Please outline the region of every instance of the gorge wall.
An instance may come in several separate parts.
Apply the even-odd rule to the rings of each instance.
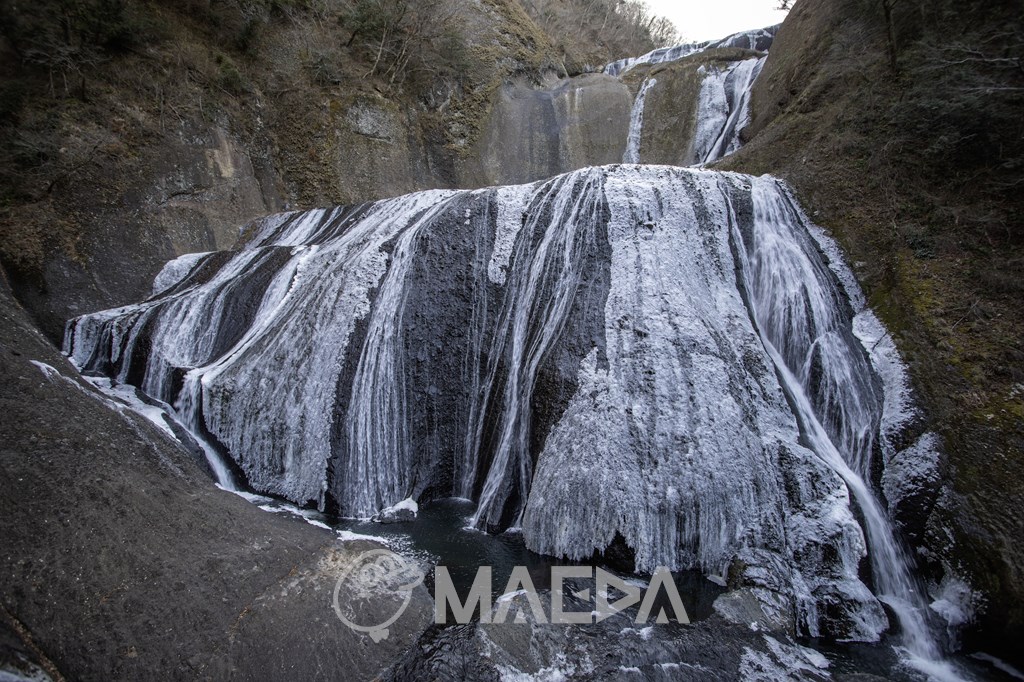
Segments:
[[[462,188],[533,181],[578,168],[622,160],[630,112],[644,66],[624,80],[594,72],[617,54],[586,39],[569,46],[544,34],[516,2],[493,0],[475,6],[439,4],[435,15],[459,26],[457,34],[438,34],[416,48],[418,61],[394,83],[395,74],[380,74],[356,29],[343,29],[351,19],[341,10],[307,7],[243,17],[226,10],[124,6],[139,45],[104,47],[103,60],[70,70],[41,69],[24,56],[57,28],[45,3],[9,18],[0,41],[0,68],[8,80],[3,159],[2,260],[18,296],[52,339],[59,339],[64,320],[80,313],[134,301],[144,295],[163,262],[183,253],[228,248],[237,237],[237,226],[251,218],[284,209],[360,202],[428,188]],[[680,128],[695,126],[695,110],[648,147],[672,163],[687,155],[688,138],[675,138]],[[684,103],[696,100],[700,79],[690,75],[691,82],[674,90]],[[458,54],[437,53],[438,45],[451,47]]]
[[[4,131],[3,264],[18,297],[52,340],[73,315],[144,299],[163,262],[182,253],[230,248],[246,219],[284,209],[359,202],[426,188],[473,187],[538,180],[573,168],[622,160],[637,95],[648,82],[636,159],[644,163],[696,164],[696,106],[709,71],[720,75],[763,56],[757,44],[721,46],[679,61],[635,65],[615,76],[583,72],[588,60],[568,57],[514,2],[485,2],[466,22],[468,51],[436,61],[444,75],[427,87],[396,89],[363,58],[330,48],[348,41],[310,7],[275,16],[255,54],[221,37],[177,6],[157,11],[173,33],[140,48],[117,53],[111,63],[68,73],[34,67],[18,95],[5,81]],[[1024,351],[1021,345],[1020,164],[1020,18],[1014,2],[903,5],[889,26],[875,4],[800,1],[778,34],[752,90],[750,126],[736,131],[747,145],[722,163],[724,168],[782,175],[816,221],[832,230],[908,366],[922,408],[896,450],[905,453],[926,434],[944,445],[936,472],[892,510],[929,579],[954,568],[988,597],[975,638],[1012,659],[1024,622],[1020,460],[1024,441]],[[236,305],[250,323],[258,311],[243,304],[297,256],[262,256],[249,285],[231,291],[218,305]],[[480,243],[454,244],[443,239],[387,243],[388,259],[437,248],[465,268]],[[539,374],[540,395],[568,415],[579,379],[546,366]],[[170,365],[189,368],[240,341],[246,329],[219,329],[193,357]],[[4,75],[23,74],[25,57],[4,22],[0,62]],[[432,464],[436,477],[410,483],[419,492],[452,488],[455,459]],[[303,487],[310,500],[344,485],[342,471]],[[558,345],[558,363],[586,357],[584,337]],[[160,395],[176,396],[185,375],[159,369]],[[367,207],[322,214],[323,221],[359,222]],[[442,427],[430,437],[458,449],[465,433]],[[482,220],[484,198],[457,195],[472,208],[471,224]],[[381,364],[358,379],[374,384],[393,369]],[[430,283],[464,293],[469,279]],[[440,311],[428,322],[456,334]],[[885,494],[900,497],[899,485],[889,473]],[[478,298],[460,296],[464,310],[477,310]],[[595,330],[599,322],[574,318],[582,330]],[[430,372],[442,373],[425,345]],[[150,380],[138,363],[128,373]],[[433,383],[442,396],[453,386]],[[555,438],[557,423],[541,428]],[[963,61],[974,49],[983,59]]]

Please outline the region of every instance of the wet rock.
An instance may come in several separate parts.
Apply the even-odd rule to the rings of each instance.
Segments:
[[[377,513],[372,519],[374,522],[386,524],[414,521],[418,513],[418,505],[412,498],[408,498],[400,502],[384,509]]]
[[[908,536],[913,546],[922,545],[929,518],[938,499],[940,479],[940,437],[932,431],[922,435],[911,445],[894,454],[886,463],[882,479],[883,490],[894,518]]]
[[[217,489],[188,453],[162,431],[93,390],[34,328],[6,290],[0,290],[0,348],[19,351],[0,353],[0,410],[4,415],[0,445],[0,606],[34,643],[37,667],[42,655],[69,679],[311,679],[319,675],[337,679],[371,679],[419,636],[432,617],[431,599],[422,585],[411,591],[406,611],[390,628],[389,638],[377,642],[343,624],[331,606],[335,586],[362,553],[380,547],[369,543],[340,543],[332,533],[286,515],[266,513],[236,495]],[[0,628],[0,663],[21,665],[20,650]],[[383,622],[392,614],[365,614]]]
[[[718,616],[687,626],[669,624],[640,627],[633,622],[633,613],[620,613],[598,624],[558,625],[537,622],[521,597],[522,617],[517,621],[430,629],[405,656],[381,677],[385,680],[431,679],[435,680],[502,679],[519,676],[574,680],[692,680],[696,681],[757,680],[827,680],[827,662],[817,653],[801,647],[783,635],[767,635],[748,626],[731,624]],[[540,598],[546,600],[547,592],[541,591]]]
[[[728,592],[718,597],[714,603],[714,610],[727,622],[738,625],[745,625],[757,630],[785,632],[791,631],[790,623],[775,616],[768,615],[762,607],[761,601],[755,593],[749,587]]]

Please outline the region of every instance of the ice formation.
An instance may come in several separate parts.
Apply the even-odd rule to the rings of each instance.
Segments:
[[[472,191],[430,191],[353,207],[286,213],[258,224],[242,248],[179,262],[167,271],[160,294],[142,303],[80,317],[68,324],[66,350],[85,373],[107,375],[175,408],[178,418],[229,459],[251,489],[354,517],[366,517],[405,501],[460,495],[479,502],[472,523],[491,532],[519,526],[529,548],[556,555],[585,559],[621,537],[634,552],[638,569],[695,567],[720,576],[737,567],[765,604],[795,615],[801,632],[873,641],[887,626],[882,607],[857,574],[868,544],[851,510],[851,492],[864,513],[880,597],[907,614],[902,629],[913,629],[920,600],[882,509],[864,480],[896,387],[886,388],[853,326],[864,305],[784,186],[772,178],[669,167],[624,165],[585,169],[533,184]]]
[[[602,71],[608,75],[619,76],[638,66],[646,64],[652,65],[679,60],[694,54],[717,48],[738,48],[766,52],[770,48],[779,25],[770,27],[741,32],[717,41],[708,41],[697,43],[686,43],[668,47],[659,48],[640,56],[621,59],[607,64]]]

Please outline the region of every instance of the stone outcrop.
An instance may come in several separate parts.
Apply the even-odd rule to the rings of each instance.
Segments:
[[[331,605],[335,584],[360,553],[375,546],[365,542],[341,543],[331,531],[314,527],[293,516],[267,513],[233,494],[217,489],[188,453],[153,425],[94,391],[34,327],[5,287],[0,292],[0,402],[5,434],[0,447],[0,537],[0,671],[41,669],[53,679],[138,680],[195,679],[372,678],[416,639],[432,617],[432,602],[423,586],[413,592],[409,609],[392,627],[388,638],[376,644],[339,621]]]

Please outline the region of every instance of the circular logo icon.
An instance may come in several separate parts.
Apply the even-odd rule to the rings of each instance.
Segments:
[[[390,627],[404,612],[411,602],[412,592],[424,579],[424,575],[417,565],[388,549],[375,549],[361,553],[339,576],[333,594],[333,608],[340,620],[354,631],[366,634],[376,643],[388,637]]]

